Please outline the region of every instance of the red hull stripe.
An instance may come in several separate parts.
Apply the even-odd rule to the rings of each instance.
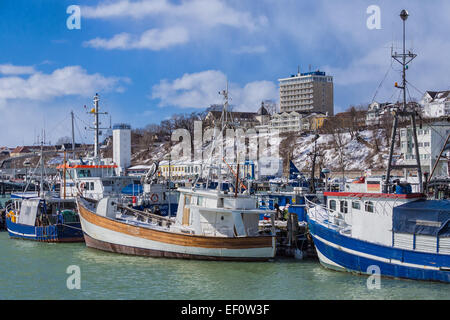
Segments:
[[[420,198],[424,197],[424,195],[420,193],[401,194],[397,194],[375,193],[370,193],[348,192],[324,192],[325,196],[346,197],[368,198],[379,198],[400,199],[407,199]]]

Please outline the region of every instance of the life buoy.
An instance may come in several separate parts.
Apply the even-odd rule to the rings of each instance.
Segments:
[[[158,202],[159,198],[157,194],[152,194],[151,199],[152,202]]]

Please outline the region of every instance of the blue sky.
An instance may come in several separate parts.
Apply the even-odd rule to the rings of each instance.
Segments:
[[[398,15],[404,7],[411,13],[407,23],[407,45],[419,55],[409,68],[410,96],[419,98],[424,90],[450,90],[449,59],[450,2],[446,1],[432,1],[290,0],[159,0],[137,1],[128,0],[88,1],[42,0],[0,0],[0,113],[3,119],[0,145],[14,146],[33,143],[38,132],[45,127],[48,140],[55,142],[60,137],[70,135],[69,111],[73,109],[77,117],[76,141],[91,142],[92,137],[83,130],[92,120],[85,112],[83,105],[91,106],[93,94],[100,93],[100,105],[111,114],[112,122],[126,122],[137,128],[169,118],[171,114],[198,111],[221,101],[218,91],[224,88],[228,79],[233,103],[238,110],[257,110],[262,99],[278,99],[278,80],[296,72],[298,64],[302,71],[322,69],[334,76],[335,112],[343,111],[351,105],[370,103],[374,98],[381,101],[396,100],[399,92],[391,84],[400,80],[398,64],[391,65],[390,45],[400,47],[401,21]],[[78,4],[81,8],[81,30],[68,30],[66,8]],[[381,15],[381,29],[368,30],[366,22],[370,15],[366,11],[370,5],[379,5]],[[378,86],[387,73],[387,77],[378,91]],[[104,118],[104,124],[109,124],[109,118]]]

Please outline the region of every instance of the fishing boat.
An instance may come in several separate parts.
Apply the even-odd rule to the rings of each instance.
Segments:
[[[175,220],[128,208],[116,203],[110,197],[97,201],[81,197],[77,198],[78,208],[86,246],[106,251],[147,256],[218,260],[267,260],[273,258],[275,254],[275,234],[260,234],[258,227],[259,216],[262,212],[257,206],[256,201],[253,197],[245,195],[236,196],[215,190],[179,189],[180,195],[180,202]]]
[[[233,191],[229,189],[230,185],[222,181],[222,171],[219,163],[217,189],[210,189],[209,177],[205,185],[198,186],[197,181],[192,188],[178,188],[179,200],[175,219],[133,209],[119,204],[113,198],[107,197],[98,201],[77,196],[77,201],[80,219],[87,246],[107,251],[145,256],[216,260],[234,260],[251,261],[268,260],[274,258],[276,251],[275,231],[273,223],[274,211],[268,211],[258,208],[258,199],[247,190],[242,192],[242,182],[239,178],[239,164],[238,164]],[[259,216],[264,213],[271,213],[272,225],[271,229],[259,230]],[[222,114],[227,113],[227,92],[223,92],[226,98]],[[213,149],[217,139],[213,139]],[[222,135],[225,128],[222,124]]]
[[[84,239],[79,218],[76,211],[76,205],[74,201],[70,199],[48,198],[31,198],[20,201],[14,201],[6,207],[6,226],[10,237],[17,239],[24,239],[45,242],[84,242]]]
[[[101,199],[107,196],[119,196],[124,188],[131,184],[139,184],[139,180],[132,176],[126,176],[117,172],[118,166],[111,158],[102,158],[100,152],[100,135],[101,129],[110,129],[100,127],[99,116],[107,113],[105,112],[100,112],[100,108],[99,103],[100,99],[98,93],[93,98],[94,106],[89,112],[94,118],[94,127],[90,128],[95,132],[94,137],[94,151],[93,156],[76,159],[64,159],[64,163],[56,167],[60,173],[61,186],[60,193],[61,197],[75,199],[77,195],[81,193],[85,197],[96,199]],[[72,153],[74,153],[75,146],[73,116],[72,111]]]
[[[10,237],[17,239],[24,239],[45,242],[83,242],[84,240],[80,222],[76,210],[76,202],[72,199],[62,199],[56,196],[49,190],[44,190],[44,169],[43,144],[41,144],[41,157],[40,161],[41,167],[41,178],[39,191],[36,196],[28,194],[28,196],[15,198],[6,206],[6,226]]]
[[[383,276],[421,280],[450,282],[450,200],[430,200],[424,195],[416,131],[413,129],[417,165],[392,165],[392,159],[397,127],[398,115],[411,117],[411,121],[415,130],[415,113],[406,103],[406,97],[404,93],[404,104],[398,108],[394,117],[393,131],[388,166],[385,180],[363,178],[345,185],[345,192],[323,192],[324,203],[319,203],[306,198],[308,226],[321,264],[327,268],[363,274],[371,274],[376,270]],[[410,183],[391,178],[392,168],[401,169],[417,169],[418,183],[415,193]],[[411,53],[406,54],[404,49],[402,55],[394,55],[393,58],[400,58],[403,68],[403,84],[401,88],[405,91],[406,82],[405,75],[406,65],[416,56]],[[404,9],[400,15],[404,24],[409,14]]]

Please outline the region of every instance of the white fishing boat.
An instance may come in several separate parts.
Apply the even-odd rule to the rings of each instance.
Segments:
[[[77,198],[80,219],[87,246],[103,250],[127,254],[162,257],[221,260],[242,260],[246,261],[261,260],[267,260],[273,258],[276,252],[276,241],[273,221],[275,212],[259,209],[257,199],[247,190],[242,193],[242,182],[239,178],[239,164],[233,189],[225,188],[221,178],[222,171],[219,163],[217,189],[209,189],[209,179],[205,187],[198,187],[195,182],[193,188],[178,188],[179,198],[177,213],[174,219],[163,217],[150,213],[132,209],[119,204],[114,199],[107,197],[98,201],[81,197]],[[259,230],[259,218],[262,213],[270,214],[272,221],[272,230]],[[227,113],[228,97],[228,92],[224,92],[225,101],[223,114]],[[222,121],[222,133],[225,121]],[[215,138],[212,143],[217,143]]]
[[[223,260],[267,260],[275,257],[275,235],[273,231],[269,234],[261,233],[258,228],[260,214],[268,212],[257,208],[257,202],[255,198],[249,195],[234,195],[222,191],[206,189],[179,189],[180,195],[180,200],[175,220],[131,209],[115,203],[113,199],[107,198],[97,201],[79,197],[77,201],[82,228],[87,246],[102,250],[120,253],[159,257]]]

